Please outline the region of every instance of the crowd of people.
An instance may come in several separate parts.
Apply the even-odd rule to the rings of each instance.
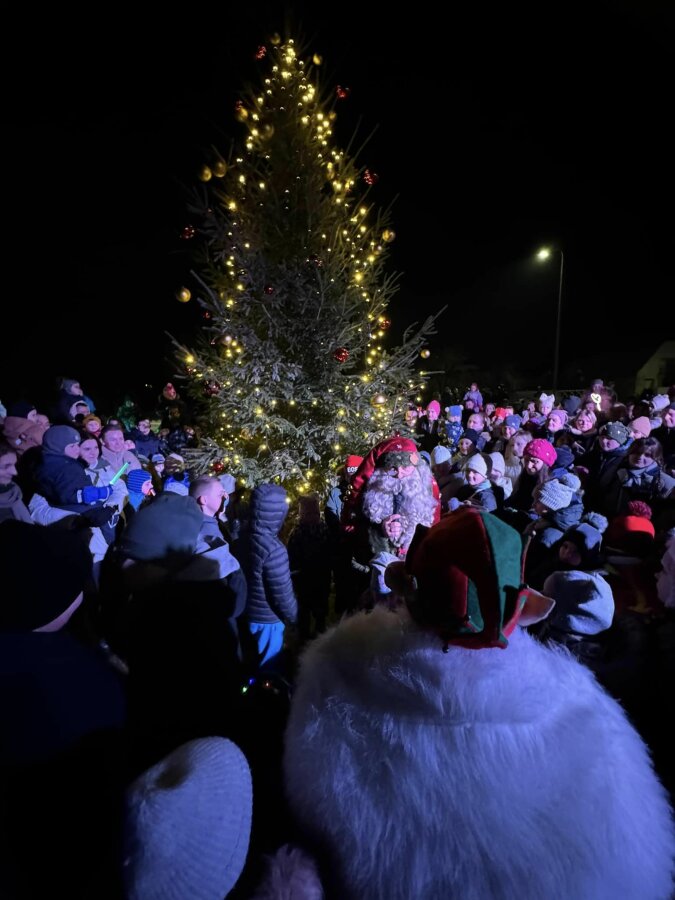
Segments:
[[[4,873],[0,894],[17,900],[62,891],[73,898],[342,898],[364,900],[434,900],[438,898],[671,898],[674,871],[672,697],[675,576],[675,392],[622,402],[598,379],[577,396],[542,395],[527,404],[487,401],[474,382],[457,404],[410,407],[403,428],[360,456],[348,455],[328,496],[302,495],[288,524],[289,502],[282,484],[261,484],[243,493],[232,473],[196,474],[182,454],[199,439],[188,410],[171,383],[164,387],[156,408],[127,419],[101,416],[76,379],[64,379],[54,408],[42,411],[23,398],[0,407],[0,554],[5,581],[0,609],[0,679],[3,709],[0,844]]]

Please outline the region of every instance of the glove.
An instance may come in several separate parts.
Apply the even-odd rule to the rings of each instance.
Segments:
[[[96,487],[91,485],[78,492],[78,502],[90,505],[100,501],[104,501],[108,499],[113,492],[113,488],[109,486]]]
[[[116,509],[113,507],[98,506],[87,510],[82,513],[80,518],[84,520],[89,527],[100,527],[109,523],[117,513]]]

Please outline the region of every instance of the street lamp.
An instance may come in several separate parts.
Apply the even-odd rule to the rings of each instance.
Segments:
[[[562,297],[564,256],[562,249],[558,249],[560,256],[559,283],[557,305],[557,315],[555,337],[554,355],[553,376],[553,391],[556,391],[558,382],[561,321]],[[537,259],[541,261],[548,260],[551,256],[553,251],[549,248],[541,248],[536,255]]]

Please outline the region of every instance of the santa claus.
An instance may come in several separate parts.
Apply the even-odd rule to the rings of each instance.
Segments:
[[[396,436],[378,443],[364,459],[353,477],[343,506],[342,519],[343,527],[355,536],[355,555],[357,559],[367,553],[369,558],[380,553],[390,553],[400,558],[404,558],[418,524],[429,526],[440,520],[440,506],[434,480],[430,469],[412,440]]]

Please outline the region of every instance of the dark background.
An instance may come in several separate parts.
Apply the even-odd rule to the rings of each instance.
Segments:
[[[4,35],[18,62],[5,62],[5,154],[3,185],[6,245],[0,399],[41,398],[59,374],[76,378],[107,411],[125,393],[155,395],[174,371],[167,331],[187,341],[200,320],[196,304],[179,304],[174,296],[190,264],[178,233],[188,223],[182,186],[193,182],[211,144],[226,148],[239,131],[232,110],[243,85],[257,81],[256,47],[289,22],[296,39],[324,57],[324,82],[349,86],[350,98],[338,106],[337,140],[344,147],[357,127],[362,138],[378,126],[358,161],[380,175],[374,200],[384,206],[395,200],[392,268],[402,272],[401,291],[391,306],[395,330],[447,304],[429,363],[457,359],[475,364],[487,380],[509,369],[538,385],[551,376],[560,257],[542,266],[532,258],[540,244],[555,241],[565,254],[560,383],[598,376],[617,380],[636,370],[663,340],[675,338],[673,258],[673,22],[664,4],[641,1],[637,10],[628,3],[457,5],[411,4],[403,16],[386,3],[317,3],[285,11],[281,3],[213,4],[142,13],[119,5],[92,13],[15,11]]]

